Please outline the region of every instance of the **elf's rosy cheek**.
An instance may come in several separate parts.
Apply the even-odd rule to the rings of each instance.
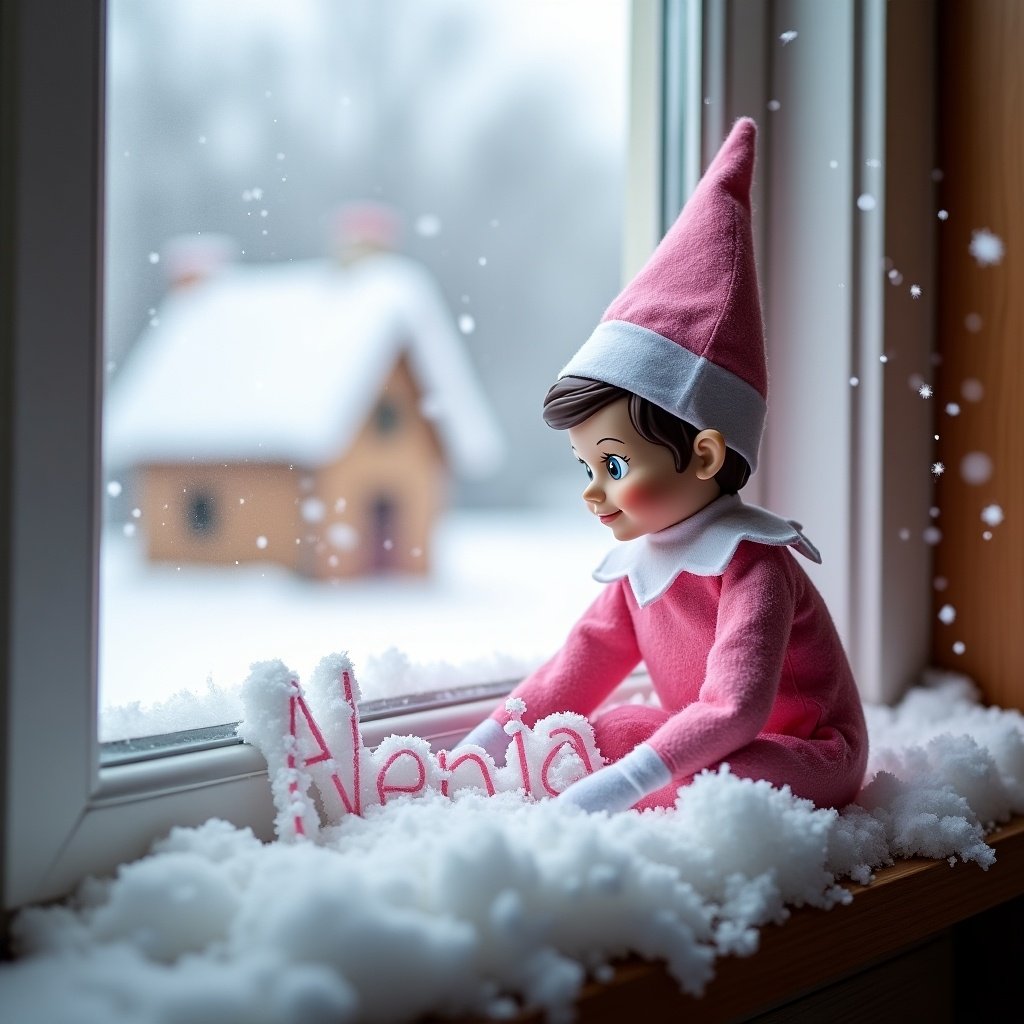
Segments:
[[[641,509],[657,504],[663,496],[663,488],[657,487],[644,482],[631,482],[627,480],[620,493],[619,506]]]

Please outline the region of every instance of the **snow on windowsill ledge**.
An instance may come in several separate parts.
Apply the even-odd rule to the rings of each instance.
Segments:
[[[979,705],[966,680],[945,677],[932,688],[913,691],[898,708],[868,708],[874,780],[845,812],[818,811],[787,793],[722,772],[705,774],[685,789],[675,812],[589,816],[547,801],[529,805],[514,795],[400,801],[327,831],[324,844],[263,845],[248,832],[215,820],[197,829],[176,829],[144,859],[122,866],[116,880],[86,882],[68,906],[25,910],[14,927],[23,960],[0,968],[0,1002],[19,1019],[111,1024],[202,1019],[215,1001],[219,1020],[244,1019],[250,1024],[415,1020],[430,1012],[515,1020],[525,1005],[568,1020],[578,999],[609,998],[639,970],[640,982],[706,996],[686,1006],[705,1007],[715,990],[757,986],[722,984],[731,971],[761,972],[775,945],[803,940],[800,957],[826,957],[825,971],[842,961],[832,944],[849,956],[874,957],[898,930],[926,923],[931,913],[968,915],[1004,898],[1001,887],[1021,885],[1022,827],[1017,821],[988,845],[986,831],[1024,812],[1024,716]],[[872,871],[897,859],[921,854],[941,860],[919,865],[900,863],[853,897],[844,877],[867,881]],[[663,969],[629,963],[636,954],[668,965]],[[919,894],[909,915],[902,900],[912,887]],[[944,859],[976,862],[952,869]]]
[[[744,1019],[840,980],[926,940],[975,915],[1024,895],[1024,817],[1018,816],[986,837],[996,854],[996,863],[989,871],[957,870],[940,860],[912,858],[881,869],[868,887],[849,882],[844,886],[854,898],[850,904],[825,913],[815,908],[798,908],[782,927],[768,925],[762,932],[759,948],[755,956],[722,958],[717,964],[715,977],[700,998],[681,992],[662,964],[631,958],[617,965],[613,978],[587,983],[576,1002],[578,1024],[594,1020],[628,1019],[642,1005],[646,1024],[683,1020],[695,1024]],[[517,1024],[534,1024],[544,1018],[540,1013],[517,1016]]]

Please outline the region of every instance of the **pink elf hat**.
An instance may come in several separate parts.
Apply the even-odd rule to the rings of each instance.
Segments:
[[[763,328],[753,250],[750,194],[755,156],[756,124],[749,118],[739,119],[677,219],[640,272],[609,307],[595,331],[559,374],[603,381],[639,395],[700,429],[713,428],[721,431],[728,446],[743,456],[754,471],[766,413],[767,375]]]

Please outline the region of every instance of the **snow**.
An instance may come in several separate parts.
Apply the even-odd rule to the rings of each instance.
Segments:
[[[498,429],[435,284],[418,264],[401,256],[381,254],[347,269],[321,260],[232,266],[185,290],[172,291],[159,308],[160,330],[145,334],[105,399],[104,462],[109,471],[151,462],[281,461],[316,467],[337,457],[354,438],[399,356],[406,351],[417,380],[438,411],[435,423],[456,471],[472,476],[493,471],[503,450]]]
[[[966,401],[975,402],[980,402],[984,396],[984,385],[976,378],[968,378],[961,382],[961,395]]]
[[[530,802],[517,793],[400,798],[323,830],[319,840],[263,845],[248,831],[214,819],[198,828],[176,828],[144,858],[122,866],[115,879],[87,880],[65,905],[25,909],[13,923],[19,961],[0,966],[0,998],[7,1020],[76,1024],[126,1024],[405,1021],[430,1013],[508,1016],[521,1004],[537,1007],[554,1020],[571,1020],[571,1003],[588,975],[607,979],[610,961],[632,953],[664,962],[681,989],[699,994],[713,976],[717,956],[754,954],[763,925],[787,920],[791,906],[833,907],[852,899],[838,880],[870,881],[873,870],[900,857],[923,856],[989,868],[996,856],[984,840],[987,828],[1024,811],[1024,716],[981,704],[964,676],[937,673],[895,707],[867,707],[872,750],[867,784],[857,802],[841,811],[817,810],[787,791],[734,777],[726,768],[703,774],[681,793],[674,811],[589,815],[549,800]]]
[[[973,230],[969,248],[969,252],[979,266],[984,267],[999,264],[1003,257],[1005,249],[1002,239],[987,228]]]
[[[100,695],[100,739],[107,741],[229,723],[241,718],[240,688],[254,662],[282,658],[306,680],[324,652],[346,648],[352,657],[367,700],[521,677],[559,647],[572,624],[602,589],[590,576],[611,542],[605,528],[560,492],[560,512],[532,509],[504,511],[456,510],[443,516],[434,539],[432,571],[427,576],[331,583],[304,580],[274,565],[215,567],[146,564],[139,537],[125,537],[118,528],[107,531],[101,546]],[[329,539],[340,549],[355,541],[337,524]]]
[[[982,520],[989,526],[994,527],[1000,525],[1005,518],[1003,510],[1000,505],[994,503],[986,506],[982,509],[981,516]]]
[[[987,482],[991,477],[993,470],[992,458],[984,452],[973,451],[966,454],[962,459],[960,465],[960,475],[965,482],[973,486],[979,486]]]

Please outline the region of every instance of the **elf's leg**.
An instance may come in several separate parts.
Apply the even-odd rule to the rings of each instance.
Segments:
[[[625,704],[611,709],[594,717],[592,723],[598,748],[609,764],[617,761],[629,753],[640,743],[644,742],[671,717],[670,713],[659,707],[639,704]],[[680,783],[674,782],[650,795],[636,805],[640,809],[655,807],[672,807]]]
[[[815,738],[803,739],[785,735],[764,735],[725,759],[733,773],[740,777],[766,780],[779,788],[788,784],[795,795],[811,800],[817,807],[842,807],[854,800],[863,784],[866,765],[866,750],[855,754],[841,733],[834,729],[824,729]]]

